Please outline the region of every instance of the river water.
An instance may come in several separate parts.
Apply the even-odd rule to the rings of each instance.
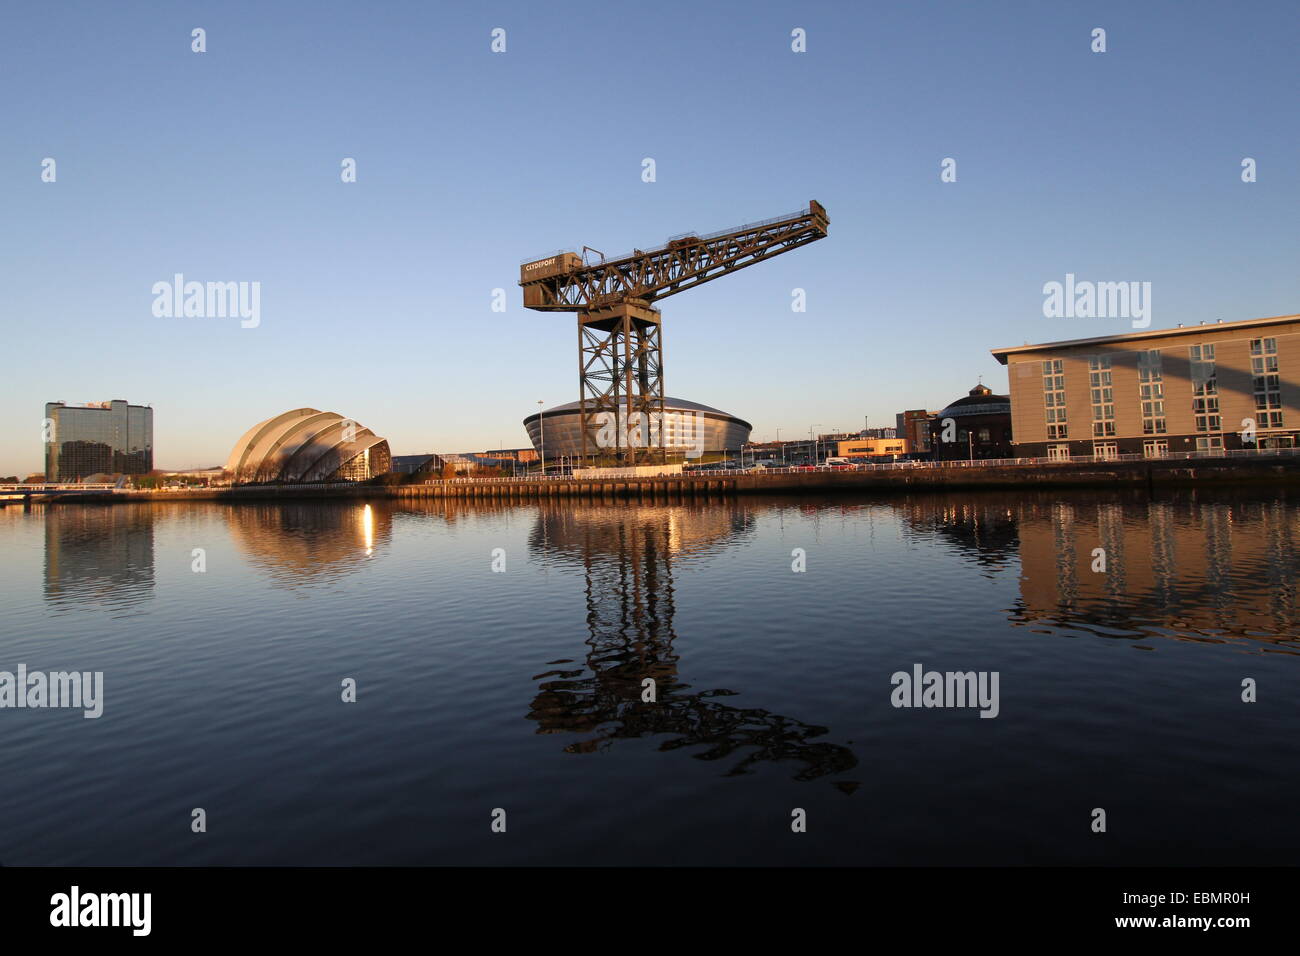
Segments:
[[[0,708],[0,862],[5,865],[292,864],[1295,864],[1300,852],[1300,612],[1300,503],[1284,494],[1228,497],[1188,491],[1157,497],[1086,492],[718,500],[680,505],[339,502],[12,507],[0,510],[0,670],[103,672],[102,717],[87,720],[79,709]],[[934,671],[982,674],[997,706],[900,707],[895,675]]]

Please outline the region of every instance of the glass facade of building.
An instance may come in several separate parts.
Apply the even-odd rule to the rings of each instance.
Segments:
[[[47,481],[77,481],[96,474],[146,474],[153,469],[153,411],[151,407],[131,405],[123,399],[85,405],[70,405],[60,402],[46,404],[44,428],[45,448],[45,473]]]

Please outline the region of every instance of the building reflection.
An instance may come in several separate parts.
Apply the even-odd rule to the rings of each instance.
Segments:
[[[44,510],[44,595],[47,602],[56,605],[93,605],[118,609],[131,607],[152,598],[155,579],[153,513],[151,509],[125,506],[77,507],[51,506]]]
[[[1012,567],[1017,559],[1019,524],[1016,507],[1009,501],[1000,499],[960,498],[945,496],[924,496],[909,499],[897,505],[902,512],[905,535],[915,538],[937,539],[990,572],[1002,571]]]
[[[354,504],[276,502],[263,504],[250,502],[226,506],[224,518],[232,540],[254,566],[265,572],[274,586],[291,587],[356,571],[391,540],[393,509],[385,502]]]
[[[969,559],[986,568],[1008,569],[1019,564],[1019,603],[1009,612],[1014,623],[1077,628],[1112,637],[1161,637],[1215,641],[1237,638],[1295,647],[1300,640],[1296,582],[1300,574],[1300,510],[1280,498],[1245,499],[1184,490],[1156,500],[1141,494],[971,495],[959,500],[947,496],[917,497],[900,505],[909,534],[940,537]]]
[[[853,769],[858,761],[849,748],[821,740],[829,730],[759,708],[734,706],[725,700],[739,692],[726,689],[694,690],[680,678],[675,626],[675,578],[691,560],[725,548],[754,531],[753,512],[735,502],[721,501],[705,506],[629,507],[617,505],[542,507],[529,537],[530,550],[583,574],[588,637],[584,661],[557,660],[535,676],[539,687],[528,716],[542,733],[578,734],[584,738],[566,745],[567,753],[587,753],[609,748],[619,739],[664,736],[660,751],[694,748],[696,758],[726,762],[728,775],[744,774],[762,760],[797,763],[796,780],[811,780]],[[655,680],[657,701],[642,702],[644,679]],[[841,781],[837,785],[850,792],[857,784]]]
[[[1213,639],[1234,636],[1279,643],[1294,643],[1298,639],[1296,581],[1299,571],[1300,513],[1281,500],[1224,502],[1190,495],[1163,501],[1126,500],[1063,502],[1046,509],[1027,509],[1021,520],[1021,615],[1028,620],[1062,617],[1109,626],[1128,622],[1151,632],[1194,639]]]

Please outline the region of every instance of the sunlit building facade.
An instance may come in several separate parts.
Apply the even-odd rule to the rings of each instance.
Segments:
[[[891,458],[909,454],[910,450],[909,442],[903,438],[863,438],[859,439],[842,440],[834,443],[835,454],[841,457],[854,458]]]
[[[46,481],[76,481],[97,474],[146,475],[153,467],[153,408],[146,406],[132,405],[123,399],[73,406],[63,402],[46,403],[44,424]]]
[[[910,453],[922,455],[930,453],[930,421],[936,413],[922,409],[915,409],[901,412],[896,415],[896,436],[907,440]]]
[[[1101,460],[1129,454],[1157,458],[1173,453],[1297,447],[1300,434],[1300,314],[1154,330],[993,350],[996,359],[1008,367],[1016,456],[1033,457],[1086,456]]]

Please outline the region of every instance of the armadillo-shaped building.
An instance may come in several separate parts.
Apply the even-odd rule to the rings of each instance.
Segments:
[[[235,445],[225,467],[235,483],[270,482],[362,481],[390,471],[391,455],[387,441],[359,423],[333,412],[325,412],[312,408],[298,408],[259,422],[247,431]]]

